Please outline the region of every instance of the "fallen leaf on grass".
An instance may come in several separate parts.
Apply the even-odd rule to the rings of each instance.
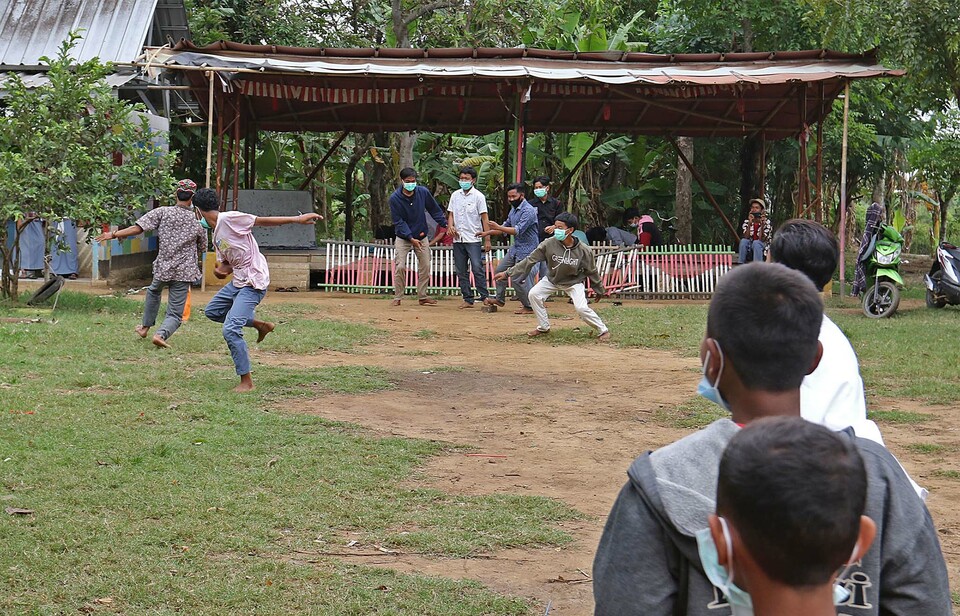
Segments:
[[[11,507],[7,507],[3,510],[9,515],[31,515],[35,513],[34,510],[19,508]]]
[[[109,597],[105,597],[103,598],[99,598],[94,600],[93,603],[101,605],[109,605],[113,604],[114,600],[113,598]]]
[[[274,466],[279,460],[279,458],[275,457],[274,457],[269,460],[267,464],[267,468],[270,468]]]

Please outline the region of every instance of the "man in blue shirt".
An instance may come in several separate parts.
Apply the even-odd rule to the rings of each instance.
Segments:
[[[430,242],[426,216],[428,212],[438,226],[446,230],[447,224],[443,211],[427,187],[417,185],[417,172],[409,167],[401,170],[400,177],[402,184],[388,199],[396,235],[395,246],[396,251],[394,278],[395,297],[391,305],[399,306],[405,291],[406,261],[411,250],[415,252],[418,263],[417,293],[420,305],[436,305],[437,301],[426,295],[430,276]]]
[[[495,273],[503,272],[528,256],[539,244],[539,235],[537,209],[525,200],[525,187],[518,182],[507,186],[507,199],[512,207],[503,226],[491,221],[489,231],[478,233],[478,238],[494,234],[506,234],[514,236],[514,242],[504,258],[500,260]],[[531,286],[528,281],[529,276],[520,278],[515,277],[510,280],[522,306],[515,314],[534,314],[527,295]],[[506,279],[496,282],[496,297],[484,299],[485,304],[503,307],[505,303]]]

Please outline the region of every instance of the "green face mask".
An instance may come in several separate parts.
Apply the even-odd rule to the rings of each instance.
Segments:
[[[413,192],[417,186],[417,182],[404,182],[403,185],[403,189],[407,191],[408,192]]]
[[[545,188],[538,188],[533,190],[536,197],[541,198],[545,197],[547,193],[547,189]]]
[[[212,228],[208,222],[205,217],[201,217],[199,221],[200,226],[208,230],[212,229]]]

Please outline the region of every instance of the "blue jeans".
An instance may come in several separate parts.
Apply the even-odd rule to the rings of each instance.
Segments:
[[[755,262],[762,262],[764,259],[764,243],[758,240],[750,240],[745,238],[740,240],[739,249],[739,263],[743,264],[747,262],[748,254],[752,248],[752,260]]]
[[[243,337],[242,327],[252,327],[255,316],[255,309],[265,296],[267,290],[260,290],[249,287],[235,287],[232,281],[218,292],[205,307],[204,312],[207,318],[216,322],[223,323],[223,336],[226,341],[236,368],[236,373],[241,376],[249,374],[251,370],[248,349]]]
[[[525,278],[511,277],[510,280],[517,296],[524,308],[531,309],[529,294],[531,287],[533,272],[531,271]],[[509,253],[501,259],[496,269],[496,273],[504,272],[515,265],[522,259],[518,259],[514,254]],[[496,280],[496,299],[502,304],[505,299],[505,295],[507,284],[506,280]]]
[[[538,274],[538,281],[547,278],[549,270],[548,265],[546,261],[541,261],[533,267],[529,275],[532,282],[532,277],[534,273]]]
[[[481,242],[453,242],[453,255],[460,288],[464,302],[472,305],[476,299],[470,284],[470,276],[468,270],[468,258],[476,287],[476,294],[482,302],[490,295],[486,285],[486,278],[483,267]]]

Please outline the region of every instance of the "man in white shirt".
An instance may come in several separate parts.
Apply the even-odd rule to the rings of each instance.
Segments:
[[[836,431],[852,426],[857,436],[885,445],[877,424],[867,418],[864,387],[860,373],[858,359],[848,339],[833,321],[824,315],[819,336],[823,349],[822,358],[816,370],[805,377],[800,388],[801,417]],[[839,248],[835,235],[823,225],[810,220],[795,219],[786,222],[777,229],[770,246],[771,260],[803,273],[821,290],[831,280],[839,261]],[[927,492],[910,478],[915,490],[925,500]]]
[[[490,296],[484,270],[481,249],[481,242],[486,253],[492,248],[489,235],[481,237],[482,233],[489,230],[489,220],[485,197],[475,186],[477,172],[473,167],[465,166],[459,170],[459,190],[454,191],[451,195],[447,210],[447,233],[453,237],[453,252],[456,270],[463,299],[460,309],[472,308],[478,296],[481,303]],[[472,273],[476,289],[476,297],[471,285],[470,274]]]

